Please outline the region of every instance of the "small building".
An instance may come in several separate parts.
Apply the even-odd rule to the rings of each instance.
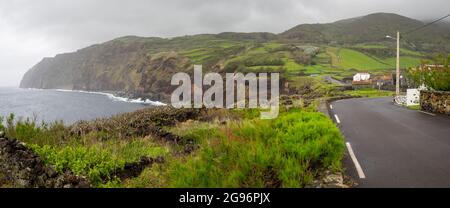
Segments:
[[[391,74],[382,74],[373,76],[372,77],[371,79],[375,86],[377,88],[380,90],[395,90],[394,82]]]
[[[356,73],[353,77],[353,82],[357,82],[366,81],[370,80],[370,74],[368,73]]]
[[[391,74],[381,74],[383,75],[378,75],[373,77],[372,80],[374,80],[374,82],[380,83],[384,85],[393,85],[394,81],[393,83],[393,78]]]
[[[368,88],[372,87],[372,80],[370,78],[370,74],[368,73],[356,73],[353,77],[353,79],[352,84],[353,88]]]

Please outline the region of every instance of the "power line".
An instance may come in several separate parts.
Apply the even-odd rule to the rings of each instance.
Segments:
[[[410,42],[406,39],[405,40],[405,35],[407,35],[422,29],[438,22],[441,21],[450,16],[450,14],[448,14],[438,19],[426,24],[413,29],[407,32],[403,33],[402,32],[401,38],[405,43],[411,46],[414,51],[418,51],[414,43]]]
[[[415,32],[429,26],[438,22],[450,16],[450,14],[447,14],[447,15],[436,20],[421,26],[411,30],[403,34],[403,35],[407,35],[413,32]]]

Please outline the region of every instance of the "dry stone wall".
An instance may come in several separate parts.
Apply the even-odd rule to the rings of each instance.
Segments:
[[[73,175],[69,172],[62,174],[56,172],[52,167],[45,165],[38,155],[37,155],[23,143],[16,140],[5,138],[4,133],[0,131],[0,186],[10,186],[18,188],[86,188],[90,187],[90,183],[86,178]]]
[[[450,115],[450,92],[448,91],[434,91],[422,90],[420,96],[420,101],[421,109],[424,111],[435,113],[445,114]]]

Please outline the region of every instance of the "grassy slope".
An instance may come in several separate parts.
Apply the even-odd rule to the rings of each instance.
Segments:
[[[140,177],[125,181],[121,184],[128,187],[146,187],[154,185],[166,187],[303,187],[311,183],[316,173],[322,168],[337,170],[341,169],[341,161],[343,154],[343,140],[339,131],[330,120],[320,113],[295,110],[283,113],[279,118],[274,120],[244,119],[243,121],[233,122],[225,126],[198,123],[181,125],[172,131],[181,132],[183,136],[194,139],[201,149],[196,153],[180,160],[172,160],[169,164],[144,172]]]
[[[333,51],[337,51],[338,60],[336,64],[339,67],[345,69],[350,69],[352,68],[364,71],[369,71],[388,69],[395,67],[395,57],[389,58],[383,58],[371,57],[367,55],[357,51],[350,49],[341,49],[339,50],[330,50]],[[420,64],[421,58],[412,56],[401,56],[400,58],[401,68],[407,68],[416,66]],[[412,55],[417,55],[418,52],[409,51],[405,49],[406,53]]]
[[[228,121],[226,125],[221,122],[201,121],[189,121],[170,128],[172,132],[182,137],[184,141],[191,141],[200,148],[188,155],[177,154],[178,147],[155,141],[150,137],[133,137],[129,139],[113,137],[122,131],[132,135],[137,135],[132,128],[120,125],[106,132],[95,130],[81,136],[73,135],[70,128],[57,123],[40,127],[29,121],[13,123],[12,118],[8,119],[7,126],[0,126],[0,130],[6,130],[7,135],[25,142],[49,165],[54,165],[59,173],[69,170],[79,175],[87,176],[94,186],[101,187],[303,187],[311,183],[316,174],[324,169],[340,171],[344,147],[342,137],[336,126],[324,115],[307,109],[303,110],[294,108],[287,112],[282,112],[279,118],[272,120],[260,120],[257,110],[227,112],[242,119]],[[137,162],[141,156],[164,156],[167,163],[148,168],[138,177],[123,181],[113,176],[114,171],[121,169],[128,162]],[[107,128],[107,120],[96,124],[98,129]],[[144,129],[135,129],[140,132]]]
[[[300,64],[295,61],[295,50],[292,49],[293,46],[304,47],[293,43],[281,43],[276,41],[240,39],[226,39],[213,35],[197,35],[195,36],[180,37],[171,39],[156,39],[142,40],[135,38],[124,38],[116,40],[126,45],[127,43],[131,44],[135,41],[143,41],[146,48],[149,54],[160,54],[163,52],[175,51],[178,55],[188,58],[191,64],[204,64],[204,70],[209,70],[213,66],[227,67],[227,65],[241,65],[241,67],[229,67],[231,71],[252,71],[252,72],[285,70],[293,74],[302,73],[307,75],[316,74],[332,75],[340,79],[351,76],[356,71],[364,71],[376,73],[383,73],[395,67],[395,57],[379,57],[368,55],[351,48],[363,48],[387,50],[388,46],[376,44],[360,44],[352,46],[341,47],[332,47],[317,45],[321,49],[317,55],[312,59],[315,64],[309,65]],[[401,66],[404,68],[419,65],[422,54],[406,49],[402,49]],[[138,80],[139,76],[136,75],[134,79]],[[118,78],[122,73],[116,73]]]
[[[395,57],[377,57],[373,55],[363,53],[353,48],[363,48],[387,50],[387,46],[374,44],[361,44],[346,48],[344,47],[334,47],[322,46],[318,54],[313,57],[314,65],[308,65],[301,64],[296,61],[295,53],[290,44],[285,44],[274,42],[257,43],[253,42],[246,42],[245,46],[245,50],[241,50],[239,54],[233,55],[223,61],[223,67],[232,66],[230,70],[225,71],[260,72],[285,71],[287,77],[291,82],[295,82],[295,78],[300,73],[306,75],[329,75],[337,79],[343,79],[347,77],[351,77],[358,72],[368,72],[375,75],[391,73],[395,67]],[[402,69],[419,65],[423,56],[421,53],[402,48],[401,65]],[[198,48],[191,51],[181,53],[200,62],[210,56],[209,49],[202,48]],[[225,41],[216,46],[209,45],[209,48],[220,47],[218,48],[237,47],[233,44],[242,45],[235,42],[229,42]]]
[[[390,67],[389,65],[385,64],[374,59],[366,55],[356,51],[349,49],[340,49],[337,54],[338,58],[338,62],[337,65],[339,68],[348,69],[355,69],[363,71],[365,70],[367,71],[371,71],[381,69],[385,69]]]
[[[353,96],[367,97],[371,98],[378,97],[385,97],[392,96],[396,93],[395,92],[389,91],[380,90],[369,88],[367,89],[349,90],[342,92],[345,94]]]

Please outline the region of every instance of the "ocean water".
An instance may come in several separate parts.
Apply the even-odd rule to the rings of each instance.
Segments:
[[[15,88],[0,88],[0,116],[6,117],[11,113],[15,114],[16,118],[36,118],[38,122],[45,121],[45,122],[62,121],[66,124],[71,124],[80,120],[92,120],[98,118],[103,118],[126,112],[131,112],[139,109],[148,108],[165,104],[158,102],[138,99],[134,100],[113,96],[112,94],[104,93],[76,91],[58,90],[25,89]]]

